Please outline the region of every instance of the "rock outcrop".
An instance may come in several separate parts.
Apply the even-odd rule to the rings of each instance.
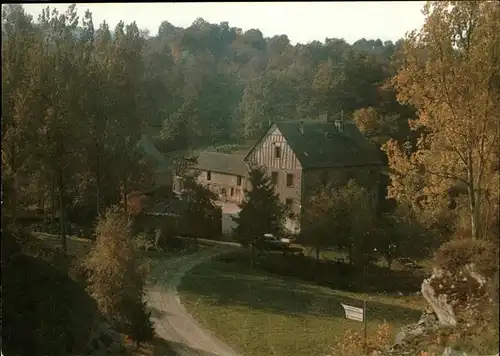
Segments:
[[[435,268],[432,276],[428,279],[424,280],[421,286],[421,290],[422,296],[426,299],[427,303],[431,306],[439,321],[440,325],[445,326],[457,326],[457,321],[453,308],[450,302],[448,294],[444,293],[438,295],[433,285],[434,280],[442,279],[450,279],[451,277],[450,273]]]
[[[478,315],[484,314],[485,309],[491,302],[485,288],[487,280],[477,270],[472,263],[457,271],[450,272],[435,268],[431,277],[424,280],[421,286],[421,292],[429,307],[417,323],[404,326],[396,336],[395,344],[388,350],[387,355],[410,355],[424,350],[426,343],[430,336],[435,338],[436,332],[446,330],[453,332],[458,332],[469,328],[478,322]],[[444,356],[474,356],[467,353],[442,346],[440,353]],[[421,349],[411,349],[416,346]]]

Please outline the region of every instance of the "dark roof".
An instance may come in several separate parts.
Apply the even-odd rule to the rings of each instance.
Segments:
[[[177,216],[182,214],[186,211],[187,207],[187,202],[183,200],[176,198],[171,198],[169,199],[165,199],[154,203],[150,206],[144,209],[144,213],[147,215],[177,215]]]
[[[278,128],[304,168],[320,168],[349,166],[380,165],[381,163],[375,147],[369,143],[353,122],[347,121],[343,122],[343,128],[341,133],[336,127],[334,123],[322,121],[287,121],[285,122],[276,122],[275,125]],[[299,129],[302,125],[303,130]]]
[[[214,152],[204,151],[199,153],[197,160],[197,164],[194,165],[193,168],[201,170],[223,173],[227,174],[245,176],[246,174],[246,170],[244,160],[244,155],[229,154]]]

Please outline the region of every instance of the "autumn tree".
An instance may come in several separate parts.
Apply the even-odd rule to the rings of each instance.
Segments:
[[[392,176],[389,196],[399,201],[404,200],[426,217],[442,215],[449,209],[450,190],[462,191],[466,200],[454,199],[459,206],[468,216],[467,226],[473,240],[487,235],[490,221],[498,204],[498,151],[500,100],[500,36],[500,7],[497,2],[485,1],[470,1],[458,2],[441,1],[427,3],[424,10],[425,23],[420,32],[411,32],[405,40],[403,65],[393,80],[399,102],[417,107],[418,118],[411,123],[414,129],[421,128],[424,132],[411,150],[407,151],[391,139],[384,148],[388,155]],[[415,184],[407,185],[401,180],[412,180]]]
[[[320,190],[311,197],[305,210],[305,223],[303,227],[303,233],[315,248],[318,260],[322,249],[333,246],[347,250],[350,261],[363,262],[373,251],[372,241],[367,237],[367,232],[372,228],[374,213],[369,196],[364,188],[351,179],[344,186],[328,186]]]
[[[428,257],[431,253],[438,245],[440,241],[432,232],[427,229],[417,220],[410,207],[400,204],[391,211],[379,214],[374,221],[373,225],[369,230],[370,239],[373,239],[373,246],[377,252],[386,262],[389,273],[391,273],[391,267],[394,261],[401,258],[410,258],[419,260]]]
[[[334,226],[337,218],[343,221],[348,218],[346,210],[342,209],[334,209],[334,204],[331,199],[330,192],[323,189],[319,193],[312,197],[307,209],[305,209],[304,220],[302,230],[302,235],[313,245],[317,260],[319,260],[321,252],[325,249],[334,245],[334,241],[333,234],[342,233],[338,230],[334,231],[337,226]]]
[[[356,110],[353,114],[353,119],[360,130],[368,139],[379,146],[389,140],[392,136],[398,132],[398,121],[399,117],[396,114],[387,116],[379,112],[373,107],[369,107],[367,108],[363,108]]]
[[[37,110],[34,106],[37,102],[37,87],[33,85],[33,80],[30,76],[37,74],[33,60],[39,55],[34,49],[36,41],[36,30],[31,17],[24,10],[20,4],[9,4],[2,7],[2,105],[1,109],[2,117],[2,181],[9,190],[9,194],[4,195],[6,207],[11,213],[15,213],[20,193],[26,175],[24,173],[32,151],[33,145],[29,145],[27,137],[33,139]]]
[[[347,222],[337,222],[340,228],[348,233],[343,236],[339,236],[340,241],[343,246],[349,253],[350,261],[354,260],[357,264],[364,265],[374,257],[375,241],[369,236],[369,232],[373,224],[375,216],[374,206],[372,204],[371,197],[366,188],[359,184],[355,180],[351,179],[344,187],[337,188],[333,196],[337,196],[335,200],[334,210],[340,211],[345,210],[349,217]]]
[[[88,290],[91,296],[95,299],[102,314],[117,328],[124,329],[141,342],[152,338],[152,327],[143,300],[145,281],[142,268],[137,255],[128,222],[121,209],[115,206],[107,210],[106,214],[100,218],[96,227],[96,244],[88,256],[84,258],[83,265],[88,275]]]

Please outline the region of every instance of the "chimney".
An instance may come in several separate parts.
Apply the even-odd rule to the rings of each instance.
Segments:
[[[299,125],[298,127],[301,134],[304,134],[304,121],[302,120],[299,121]]]

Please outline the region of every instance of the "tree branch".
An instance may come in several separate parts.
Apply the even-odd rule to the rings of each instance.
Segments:
[[[445,74],[442,70],[441,73],[441,80],[445,94],[445,99],[447,104],[450,109],[455,120],[457,122],[458,117],[452,104],[451,103],[449,92],[448,88],[446,84],[446,78]],[[457,154],[462,162],[464,163],[467,168],[469,168],[468,165],[467,161],[464,156],[453,143],[450,139],[449,136],[445,135],[448,142]],[[441,46],[439,46],[439,50],[441,58],[441,62],[443,60],[444,56],[443,50],[442,50]]]
[[[462,182],[468,186],[470,186],[470,182],[469,182],[462,178],[457,176],[446,174],[448,173],[440,173],[431,171],[427,169],[424,171],[435,176],[447,179],[457,180]]]

